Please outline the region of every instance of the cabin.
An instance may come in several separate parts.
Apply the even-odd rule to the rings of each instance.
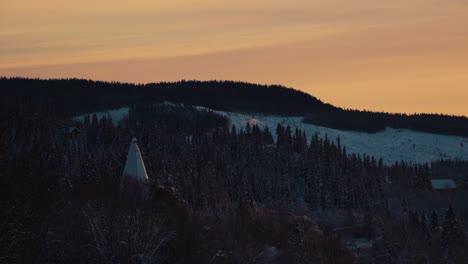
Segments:
[[[62,129],[62,132],[70,139],[77,139],[80,133],[80,130],[76,127],[66,127]]]
[[[368,257],[373,246],[373,241],[370,240],[366,238],[360,237],[362,238],[354,238],[344,239],[342,242],[345,247],[349,250],[351,251],[352,255],[356,258],[364,258]]]
[[[366,225],[358,225],[356,226],[336,228],[332,230],[332,234],[333,234],[340,239],[342,246],[349,250],[352,255],[355,259],[357,263],[367,263],[365,260],[369,257],[371,252],[374,245],[375,240],[366,237],[361,234],[366,227]]]
[[[431,179],[431,185],[433,190],[443,191],[450,190],[455,190],[457,187],[455,183],[452,179]]]

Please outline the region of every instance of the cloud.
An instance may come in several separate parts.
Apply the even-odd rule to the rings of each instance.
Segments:
[[[468,6],[465,1],[448,0],[382,1],[361,0],[229,1],[185,1],[181,2],[157,1],[94,1],[87,0],[66,4],[62,1],[23,1],[4,2],[0,14],[0,75],[16,75],[38,77],[77,77],[138,82],[166,81],[182,79],[230,79],[264,83],[280,83],[302,89],[340,106],[395,111],[424,111],[468,114],[460,102],[468,100],[468,77],[463,74],[468,68]],[[446,96],[447,104],[435,105],[433,97]]]

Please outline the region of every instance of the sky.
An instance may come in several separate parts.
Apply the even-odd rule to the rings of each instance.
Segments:
[[[56,0],[0,0],[0,76],[14,76],[48,78],[76,78],[143,83],[186,79],[211,80],[236,80],[264,84],[280,84],[307,92],[323,101],[346,108],[412,113],[420,112],[468,115],[468,0],[395,0],[389,1],[367,0],[254,0],[221,1],[209,0],[173,0],[169,1],[151,0],[82,0],[78,1]]]

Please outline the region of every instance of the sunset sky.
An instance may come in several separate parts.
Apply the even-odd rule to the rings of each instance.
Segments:
[[[217,80],[237,80],[265,84],[280,84],[305,91],[325,101],[341,107],[407,113],[424,112],[468,115],[468,0],[255,0],[220,1],[210,0],[173,0],[169,1],[151,0],[83,0],[77,1],[55,0],[0,0],[0,76],[16,76],[50,78],[71,77],[142,83],[186,79]]]

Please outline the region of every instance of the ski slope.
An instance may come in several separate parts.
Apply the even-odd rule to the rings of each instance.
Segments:
[[[218,111],[213,111],[229,118],[231,122],[238,127],[245,127],[246,123],[256,124],[262,128],[268,126],[273,135],[276,136],[276,127],[279,122],[284,126],[288,125],[294,130],[296,126],[305,131],[309,141],[316,132],[322,139],[326,134],[330,139],[335,141],[340,136],[341,144],[346,147],[348,153],[365,154],[371,155],[377,158],[382,158],[387,165],[402,160],[415,163],[424,163],[442,159],[455,159],[468,160],[468,138],[455,136],[448,136],[414,131],[406,129],[399,129],[387,128],[383,131],[375,134],[369,133],[349,131],[344,131],[308,124],[302,122],[303,117],[286,117],[266,115],[252,114],[247,115],[238,113]]]
[[[316,132],[322,138],[328,135],[329,139],[335,141],[339,136],[342,145],[346,147],[348,153],[365,154],[371,155],[377,158],[382,158],[386,164],[391,164],[397,161],[403,160],[407,162],[418,163],[424,163],[442,159],[453,159],[468,160],[468,137],[450,136],[420,132],[404,129],[387,128],[383,131],[378,133],[369,133],[349,131],[344,131],[303,123],[301,116],[291,117],[287,117],[271,115],[253,114],[246,114],[213,110],[203,107],[195,107],[198,109],[211,111],[227,117],[234,126],[239,127],[245,127],[247,123],[255,124],[262,128],[268,126],[276,140],[276,129],[278,122],[285,126],[289,125],[293,131],[297,127],[306,132],[309,141]],[[100,119],[103,116],[111,116],[115,123],[121,120],[123,116],[128,115],[128,107],[96,113]],[[166,101],[163,105],[176,105]],[[76,117],[80,120],[84,119],[84,115]]]
[[[80,116],[75,116],[74,119],[81,121],[83,121],[86,115],[90,115],[91,119],[93,114],[97,114],[96,115],[99,120],[103,118],[104,117],[111,117],[114,123],[115,122],[116,123],[120,121],[125,115],[128,115],[129,109],[129,107],[122,107],[122,108],[104,111],[79,115]]]

